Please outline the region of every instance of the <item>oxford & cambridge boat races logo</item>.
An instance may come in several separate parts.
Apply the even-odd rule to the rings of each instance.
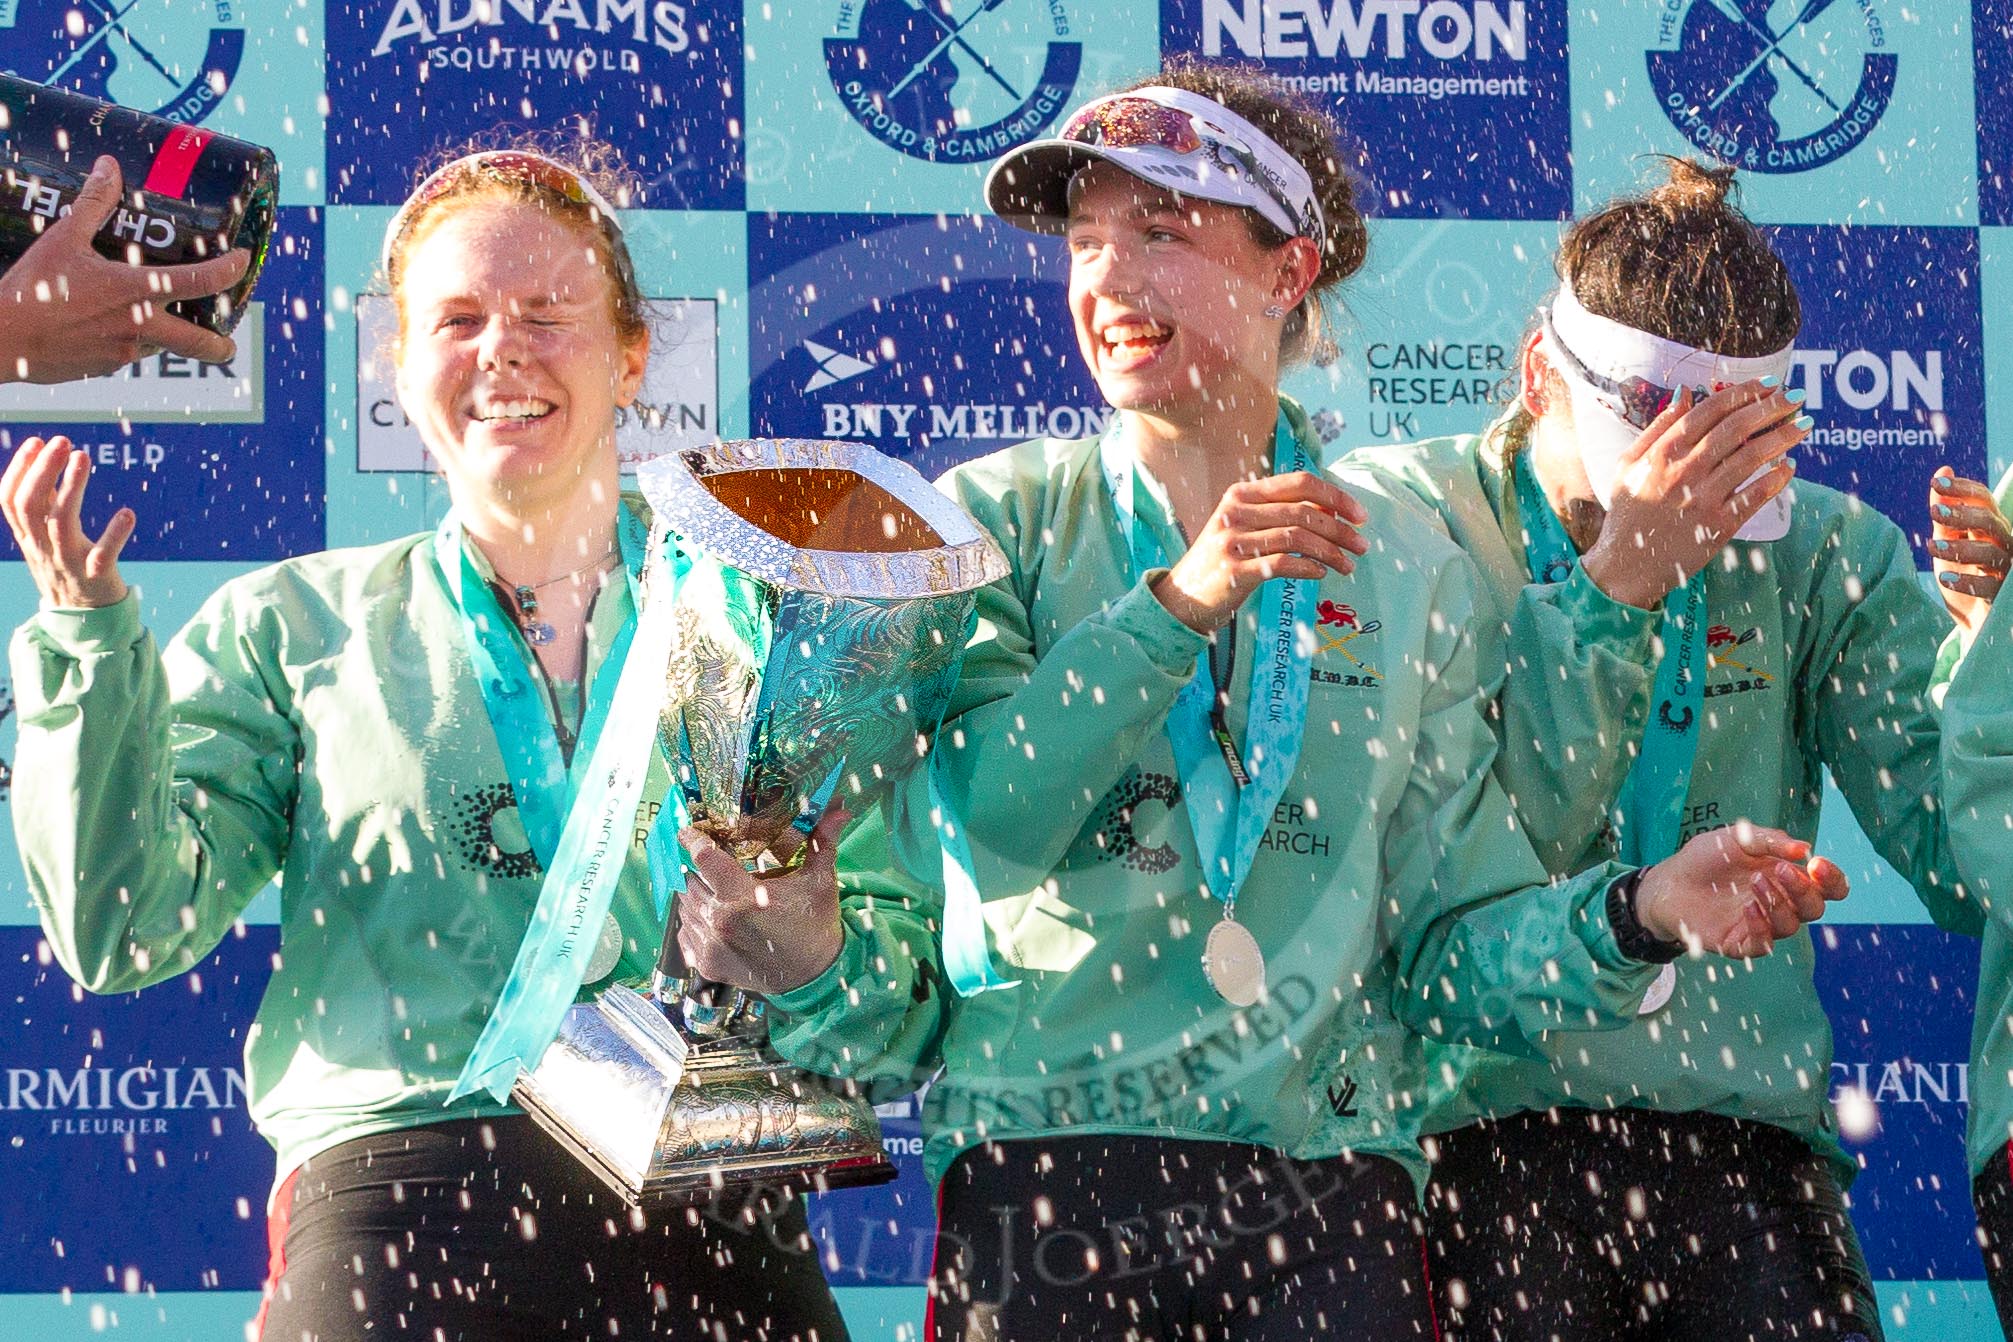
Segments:
[[[1781,174],[1818,169],[1860,145],[1882,119],[1894,92],[1898,60],[1875,0],[1662,0],[1647,64],[1650,82],[1667,117],[1699,149],[1745,170]]]
[[[174,122],[200,123],[222,102],[238,72],[246,44],[239,0],[57,0],[0,0],[0,67],[24,77],[155,114]]]
[[[829,75],[849,114],[885,145],[927,162],[982,163],[1043,133],[1070,102],[1082,63],[1082,43],[1074,38],[1065,0],[840,0],[835,35],[824,42]]]

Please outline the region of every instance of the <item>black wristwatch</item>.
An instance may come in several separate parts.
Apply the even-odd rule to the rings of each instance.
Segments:
[[[1639,868],[1612,883],[1607,894],[1607,914],[1619,948],[1623,955],[1638,962],[1664,964],[1673,962],[1687,950],[1685,942],[1663,939],[1648,931],[1638,919],[1634,902],[1645,869]]]

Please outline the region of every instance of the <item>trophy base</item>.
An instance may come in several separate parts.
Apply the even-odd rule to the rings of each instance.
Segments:
[[[897,1173],[881,1147],[879,1123],[866,1101],[836,1093],[829,1085],[779,1059],[761,1038],[732,1033],[696,1039],[674,1024],[653,1000],[617,985],[593,1002],[574,1005],[537,1068],[520,1076],[512,1097],[534,1120],[632,1207],[705,1203],[734,1186],[809,1191],[887,1182]]]

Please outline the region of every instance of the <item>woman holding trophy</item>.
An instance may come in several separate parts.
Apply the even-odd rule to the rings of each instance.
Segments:
[[[1561,287],[1525,344],[1518,401],[1485,433],[1357,452],[1432,509],[1484,574],[1484,618],[1510,629],[1513,668],[1501,696],[1499,775],[1552,873],[1563,879],[1603,861],[1656,862],[1691,836],[1745,819],[1814,838],[1827,770],[1870,839],[1945,928],[1977,934],[1981,911],[1962,890],[1945,831],[1931,678],[1946,620],[1919,582],[1910,542],[1894,522],[1834,489],[1791,481],[1788,453],[1812,426],[1787,378],[1802,311],[1788,268],[1732,201],[1733,171],[1667,159],[1668,179],[1575,222],[1556,258]],[[1435,1045],[1428,1147],[1438,1155],[1426,1210],[1443,1317],[1458,1338],[1540,1339],[1556,1335],[1879,1337],[1878,1305],[1842,1193],[1856,1173],[1826,1099],[1833,1035],[1811,977],[1815,948],[1801,935],[1730,976],[1698,961],[1673,965],[1629,1027],[1595,1036],[1553,1036],[1530,1057]]]
[[[1277,391],[1280,366],[1321,344],[1323,298],[1359,266],[1367,240],[1325,118],[1243,72],[1183,63],[1071,115],[1058,137],[1025,145],[993,167],[987,199],[1008,222],[1068,240],[1071,310],[1083,356],[1118,415],[1101,439],[1033,442],[955,469],[943,483],[1007,551],[1011,574],[984,592],[959,696],[935,741],[930,776],[858,825],[842,851],[844,901],[780,899],[694,835],[695,886],[682,905],[685,952],[701,972],[768,992],[780,1051],[815,1069],[912,1085],[941,1067],[924,1103],[927,1169],[939,1185],[940,1228],[930,1331],[933,1338],[1434,1336],[1415,1202],[1425,1034],[1529,1052],[1541,1031],[1621,1025],[1667,962],[1687,949],[1759,956],[1845,891],[1841,872],[1783,834],[1747,827],[1704,837],[1651,869],[1606,868],[1551,887],[1489,772],[1495,745],[1483,709],[1503,662],[1475,617],[1473,566],[1420,516],[1328,475],[1304,414]],[[763,978],[755,960],[782,943],[815,948],[791,979]]]
[[[589,755],[635,615],[648,523],[639,500],[620,495],[614,421],[640,390],[651,337],[599,147],[575,141],[560,155],[524,146],[460,156],[423,180],[389,226],[383,269],[398,310],[397,393],[448,485],[454,509],[437,532],[287,561],[227,584],[159,651],[116,564],[136,518],[125,508],[93,539],[79,517],[89,458],[61,438],[26,441],[6,469],[0,499],[44,600],[11,649],[21,712],[16,832],[49,941],[65,970],[94,992],[127,992],[198,966],[268,881],[280,877],[281,952],[246,1047],[252,1115],[278,1152],[265,1338],[675,1336],[844,1337],[844,1327],[809,1246],[800,1203],[755,1230],[701,1216],[634,1213],[508,1106],[483,1093],[445,1104],[505,981],[572,799],[568,765]],[[628,848],[605,925],[589,930],[587,983],[645,978],[664,927],[640,841]],[[830,856],[775,884],[832,884]],[[663,797],[668,772],[655,763],[644,796]]]

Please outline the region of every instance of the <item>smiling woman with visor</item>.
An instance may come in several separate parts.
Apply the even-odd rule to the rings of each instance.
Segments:
[[[1604,861],[1653,862],[1699,835],[1754,822],[1814,840],[1827,769],[1878,851],[1909,879],[1939,924],[1976,933],[1980,912],[1960,894],[1943,827],[1931,674],[1947,621],[1917,579],[1914,552],[1896,524],[1840,492],[1792,479],[1787,455],[1811,426],[1786,378],[1802,310],[1787,268],[1729,198],[1733,173],[1669,160],[1669,181],[1572,224],[1557,255],[1560,288],[1524,350],[1517,402],[1484,433],[1352,454],[1429,508],[1481,569],[1481,617],[1508,630],[1510,674],[1498,700],[1496,769],[1552,874],[1563,879]],[[1434,1277],[1450,1339],[1879,1337],[1878,1310],[1841,1193],[1854,1175],[1828,1102],[1832,1036],[1813,983],[1810,937],[1787,927],[1772,955],[1734,967],[1690,957],[1676,962],[1625,1030],[1545,1039],[1532,1059],[1436,1044],[1426,1150],[1437,1155],[1427,1208]]]
[[[650,520],[641,499],[620,494],[615,418],[639,394],[650,347],[650,327],[608,184],[593,183],[607,148],[570,138],[561,151],[529,146],[458,156],[422,181],[387,231],[383,277],[397,308],[396,389],[454,505],[437,531],[289,560],[228,582],[166,648],[158,651],[115,561],[136,520],[123,508],[94,541],[79,517],[89,456],[62,439],[28,439],[6,469],[0,499],[44,599],[11,648],[21,716],[16,819],[21,853],[51,947],[65,970],[94,992],[129,992],[199,966],[270,879],[279,878],[280,952],[245,1045],[251,1115],[279,1155],[268,1224],[273,1264],[258,1334],[271,1342],[396,1338],[544,1342],[560,1338],[745,1336],[831,1342],[845,1330],[808,1241],[801,1202],[634,1213],[522,1115],[481,1089],[458,1099],[457,1079],[499,1002],[573,798],[569,766],[590,756],[634,620]],[[640,842],[631,847],[584,973],[589,984],[647,979],[663,929]],[[833,881],[829,863],[814,862],[779,886]],[[661,800],[670,778],[657,761],[644,796]]]
[[[1777,834],[1715,835],[1639,876],[1614,867],[1549,887],[1488,768],[1496,745],[1481,711],[1502,659],[1473,640],[1473,566],[1411,509],[1331,476],[1301,407],[1279,395],[1280,366],[1321,343],[1322,298],[1360,265],[1367,238],[1327,120],[1250,72],[1180,63],[1067,119],[1061,135],[1016,149],[991,170],[988,203],[1010,223],[1066,240],[1070,312],[1083,358],[1118,414],[1098,439],[1034,441],[956,468],[942,482],[1007,551],[1011,574],[980,595],[978,628],[928,772],[897,805],[864,818],[841,854],[847,871],[919,874],[850,877],[823,926],[734,890],[708,919],[747,946],[824,938],[831,967],[770,996],[778,1048],[800,1063],[865,1079],[935,1077],[923,1106],[926,1166],[941,1196],[931,1333],[934,1339],[1433,1337],[1416,1213],[1423,1032],[1531,1051],[1544,1030],[1627,1020],[1657,971],[1630,949],[1690,926],[1713,948],[1759,954],[1777,930],[1749,901],[1753,876],[1794,921],[1843,889],[1838,874]]]

